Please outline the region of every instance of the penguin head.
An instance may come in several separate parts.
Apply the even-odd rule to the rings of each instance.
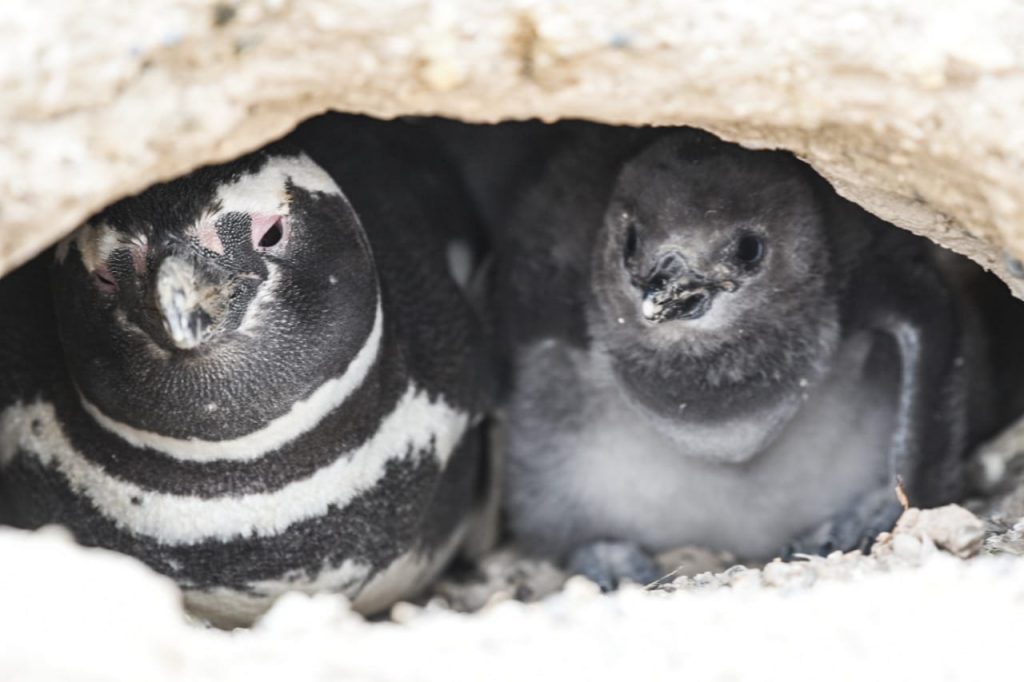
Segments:
[[[378,309],[378,290],[372,255],[359,219],[330,175],[297,150],[280,144],[224,165],[207,167],[124,200],[97,214],[58,247],[54,272],[56,309],[68,368],[83,398],[109,417],[141,429],[179,437],[227,438],[246,433],[279,416],[323,381],[340,372],[366,341]]]
[[[813,173],[793,157],[782,153],[747,150],[693,130],[663,135],[624,164],[613,186],[591,262],[591,288],[596,299],[587,319],[591,337],[613,353],[628,382],[639,387],[648,403],[677,405],[688,402],[687,391],[730,384],[735,388],[797,379],[821,350],[817,340],[832,333],[834,290],[830,248]]]
[[[683,134],[661,139],[625,165],[619,177],[605,217],[604,244],[595,267],[605,284],[613,281],[612,290],[604,289],[616,315],[651,328],[665,326],[697,332],[726,328],[788,292],[818,287],[830,264],[818,211],[803,167],[788,155],[749,151],[711,139]],[[784,301],[775,301],[770,307],[787,307]]]

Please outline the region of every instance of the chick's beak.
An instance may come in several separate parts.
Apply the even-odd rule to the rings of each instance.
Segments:
[[[642,299],[641,312],[648,321],[660,322],[670,319],[695,319],[701,317],[710,309],[714,291],[706,288],[682,287],[650,292]]]
[[[731,281],[717,281],[705,276],[689,267],[681,253],[673,249],[660,256],[641,287],[641,313],[646,320],[658,323],[670,320],[692,320],[702,317],[711,309],[715,296],[721,291],[733,291],[737,285]]]
[[[221,302],[220,287],[216,281],[212,281],[208,273],[202,271],[192,259],[170,254],[159,265],[156,275],[156,301],[163,327],[173,345],[182,350],[189,350],[198,347],[210,336],[216,321]]]

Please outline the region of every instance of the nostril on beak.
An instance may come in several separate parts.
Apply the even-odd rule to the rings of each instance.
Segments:
[[[705,304],[709,297],[707,293],[703,292],[695,292],[686,296],[682,297],[677,301],[676,306],[679,316],[684,317],[692,316],[699,311]]]
[[[687,320],[699,318],[709,311],[712,305],[713,292],[706,289],[676,288],[671,287],[658,292],[653,292],[643,298],[641,305],[641,314],[648,320],[654,322],[661,322],[669,320]]]
[[[681,253],[675,250],[671,250],[661,255],[656,262],[648,277],[648,288],[653,289],[661,289],[667,284],[681,277],[687,270],[686,262]]]
[[[682,254],[677,249],[670,249],[660,254],[641,286],[642,294],[640,311],[643,317],[649,321],[658,323],[670,320],[686,320],[699,318],[710,310],[716,290],[714,283],[708,281],[704,275],[691,269]]]

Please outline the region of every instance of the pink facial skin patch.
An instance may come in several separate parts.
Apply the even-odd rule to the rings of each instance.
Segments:
[[[92,274],[97,287],[103,294],[113,294],[117,292],[118,288],[117,282],[108,267],[104,264],[97,267]]]
[[[224,247],[216,228],[216,222],[213,216],[207,216],[202,219],[196,229],[196,236],[201,247],[207,250],[220,255],[224,255]]]

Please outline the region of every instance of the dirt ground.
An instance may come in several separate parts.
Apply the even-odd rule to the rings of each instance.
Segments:
[[[660,558],[670,574],[652,586],[629,586],[607,596],[583,578],[567,578],[550,564],[520,557],[508,550],[495,551],[476,568],[445,579],[424,603],[395,605],[388,618],[373,623],[352,612],[342,597],[288,594],[252,629],[228,632],[208,627],[184,613],[178,588],[131,558],[102,550],[78,548],[59,528],[32,533],[0,529],[0,556],[4,557],[0,595],[0,679],[21,682],[73,679],[111,682],[315,680],[414,681],[418,680],[635,679],[643,677],[712,680],[754,680],[783,674],[790,680],[934,679],[975,680],[1017,675],[1019,634],[1024,626],[1024,485],[1023,428],[1017,427],[981,450],[974,469],[976,483],[987,495],[968,504],[931,510],[908,509],[892,533],[883,534],[868,556],[857,552],[746,567],[723,555],[688,547]]]

